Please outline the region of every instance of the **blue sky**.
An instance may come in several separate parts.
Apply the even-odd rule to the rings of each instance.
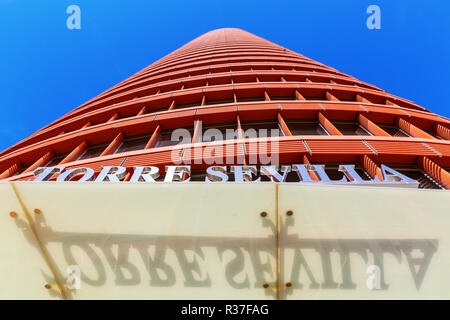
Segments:
[[[353,0],[239,1],[229,0],[223,1],[81,0],[0,0],[0,109],[0,150],[4,149],[19,141],[88,100],[196,37],[213,29],[225,27],[239,27],[382,88],[389,92],[413,101],[443,116],[450,117],[449,89],[450,79],[450,20],[448,16],[450,1],[436,0],[399,0],[377,1]],[[81,8],[81,30],[69,30],[66,26],[66,8],[73,3]],[[381,30],[370,30],[366,28],[367,6],[375,4],[381,8]]]

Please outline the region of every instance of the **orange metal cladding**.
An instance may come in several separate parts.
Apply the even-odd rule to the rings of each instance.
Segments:
[[[164,131],[184,127],[193,127],[197,136],[199,119],[204,125],[235,123],[237,128],[247,121],[277,121],[284,132],[284,136],[268,138],[279,142],[279,163],[359,163],[371,177],[380,176],[379,164],[414,165],[447,189],[450,188],[449,169],[450,165],[449,120],[437,115],[414,103],[392,95],[374,86],[240,29],[219,29],[204,34],[82,105],[13,146],[0,153],[0,179],[13,180],[29,180],[33,178],[32,169],[44,165],[44,160],[57,159],[62,154],[59,164],[64,167],[90,167],[97,171],[108,165],[123,165],[129,170],[135,165],[153,165],[161,168],[172,163],[172,150],[179,149],[184,161],[196,158],[195,152],[182,153],[192,148],[189,144],[158,147],[157,140]],[[288,127],[292,120],[309,120],[318,122],[330,135],[298,135]],[[226,156],[235,160],[242,156],[248,164],[248,150],[241,134],[237,139],[218,142],[229,146]],[[366,130],[369,135],[345,135],[333,123],[340,120],[353,121]],[[140,150],[122,152],[118,149],[125,139],[146,134],[148,140]],[[91,146],[105,144],[104,151],[93,157],[80,160],[80,155]],[[391,135],[379,126],[385,125],[400,128],[404,136]],[[202,164],[191,164],[193,169],[206,167]],[[198,146],[205,146],[208,142],[198,142]]]

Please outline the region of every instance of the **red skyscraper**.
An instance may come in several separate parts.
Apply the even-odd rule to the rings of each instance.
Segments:
[[[324,164],[328,175],[334,179],[339,179],[338,163],[354,164],[361,176],[368,179],[381,176],[379,164],[384,164],[420,182],[420,188],[450,188],[450,121],[414,103],[390,94],[378,88],[245,31],[237,29],[220,29],[206,33],[82,105],[15,145],[0,153],[0,179],[13,180],[33,180],[33,171],[40,167],[58,166],[67,168],[88,167],[100,172],[102,166],[122,166],[128,168],[124,180],[129,180],[133,166],[158,166],[162,172],[167,164],[188,163],[192,166],[192,179],[201,180],[200,169],[204,169],[213,157],[219,162],[230,164],[240,163],[253,164],[252,155],[259,153],[242,134],[247,129],[280,129],[279,134],[268,138],[258,137],[278,146],[276,155],[280,164]],[[192,141],[171,141],[172,130],[185,127],[192,135]],[[221,141],[209,142],[198,139],[209,128],[216,128],[222,135]],[[211,144],[225,146],[223,154],[208,154],[195,152],[193,146],[202,151]],[[236,137],[226,137],[226,129],[239,130]],[[311,170],[311,178],[318,179]]]

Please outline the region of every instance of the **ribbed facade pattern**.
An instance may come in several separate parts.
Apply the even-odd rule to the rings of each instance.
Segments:
[[[104,166],[122,165],[130,169],[137,165],[151,165],[161,167],[173,164],[174,150],[179,150],[179,161],[190,163],[193,169],[206,167],[205,154],[196,155],[192,147],[205,147],[212,142],[166,145],[160,140],[176,128],[188,128],[193,132],[195,142],[199,125],[210,127],[224,126],[239,129],[276,123],[282,133],[280,137],[264,138],[279,144],[278,157],[281,164],[303,163],[320,164],[352,163],[358,165],[372,178],[379,174],[379,164],[389,164],[401,169],[414,171],[434,186],[450,188],[450,123],[448,119],[435,114],[412,102],[390,94],[381,89],[240,29],[219,29],[204,34],[82,105],[15,145],[0,153],[0,180],[29,180],[33,178],[33,170],[41,166],[90,167],[98,171]],[[220,157],[248,163],[252,152],[249,140],[241,136],[215,143],[226,145],[225,152]]]

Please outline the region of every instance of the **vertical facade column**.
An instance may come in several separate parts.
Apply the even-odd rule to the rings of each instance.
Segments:
[[[122,143],[124,136],[122,132],[120,132],[113,140],[108,146],[102,153],[100,156],[105,156],[114,153],[114,152],[119,146]]]
[[[399,105],[398,105],[389,99],[386,99],[385,104],[391,106],[395,107],[399,107]]]
[[[359,114],[358,117],[358,121],[360,125],[366,129],[375,136],[380,136],[391,137],[391,135],[389,134],[377,125],[367,118],[361,114]]]
[[[160,124],[158,124],[154,132],[153,132],[151,137],[146,145],[144,149],[149,149],[154,147],[157,141],[158,140],[162,130]]]
[[[366,155],[362,155],[360,158],[360,163],[363,168],[369,175],[373,180],[376,177],[378,177],[380,181],[383,181],[383,178],[381,170],[377,164],[372,160],[370,156]]]
[[[278,122],[279,124],[286,136],[292,136],[292,134],[290,130],[284,120],[280,112],[278,114]]]
[[[77,147],[67,156],[60,162],[60,165],[73,161],[77,160],[86,149],[88,145],[89,144],[85,141],[84,141]]]
[[[169,110],[169,111],[174,109],[176,105],[176,103],[175,99],[174,99],[171,104],[168,110]]]
[[[319,182],[320,181],[318,177],[314,171],[310,169],[311,164],[309,158],[308,159],[307,155],[303,155],[303,164],[307,165],[308,173],[313,181]]]
[[[326,99],[329,101],[341,101],[337,98],[332,94],[328,91],[326,93]]]
[[[17,162],[11,166],[0,174],[0,180],[8,178],[12,176],[18,172],[22,167],[21,163],[19,162]]]
[[[197,163],[197,159],[202,159],[202,153],[203,149],[202,146],[193,146],[186,149],[185,148],[185,152],[183,156],[184,159],[192,159],[192,163],[198,164]],[[192,137],[191,144],[195,144],[201,142],[202,136],[202,123],[200,119],[196,119],[195,121],[194,119],[194,128]],[[183,176],[183,180],[187,179],[188,177],[185,172]]]
[[[243,139],[243,135],[241,123],[239,115],[237,115],[236,120],[237,118],[238,133],[238,137],[239,139]]]
[[[133,172],[132,173],[132,169],[130,170],[128,170],[126,175],[124,179],[121,181],[124,181],[125,182],[130,180],[132,176]]]
[[[91,126],[93,124],[91,123],[93,122],[89,121],[80,129],[83,129]]]
[[[147,109],[145,105],[142,109],[141,107],[141,109],[137,115],[138,116],[144,115],[147,111]]]
[[[111,122],[117,120],[119,117],[118,113],[115,113],[114,115],[107,120],[107,122]]]
[[[194,125],[194,130],[192,139],[191,143],[195,143],[199,141],[198,140],[200,133],[200,125],[201,121],[198,119],[196,119]]]
[[[239,139],[243,139],[244,137],[242,128],[241,123],[241,121],[239,115],[237,115],[236,118],[238,129],[238,137]],[[246,151],[245,146],[245,142],[243,142],[242,145],[242,150],[244,155],[243,156],[243,164],[246,165],[247,165],[248,161],[247,162],[245,151]],[[236,158],[238,161],[238,157],[236,154]]]
[[[427,157],[423,156],[421,156],[417,158],[416,162],[417,166],[435,180],[446,189],[450,189],[450,173],[449,173],[444,169],[434,162]]]
[[[322,112],[319,112],[318,115],[318,120],[319,122],[331,135],[336,136],[343,136],[341,132],[324,116]]]
[[[54,158],[54,153],[51,151],[49,151],[45,154],[34,163],[28,168],[23,172],[25,173],[32,172],[39,167],[43,167],[44,166],[48,163]]]
[[[436,134],[440,137],[447,140],[450,140],[450,129],[440,124],[436,124],[433,129],[435,133]]]
[[[302,96],[298,90],[295,90],[295,96],[296,100],[298,100],[302,101],[306,100],[303,95]]]
[[[356,101],[360,103],[371,103],[370,101],[359,94],[356,94]]]
[[[418,138],[431,139],[437,139],[424,131],[405,120],[406,119],[401,118],[397,118],[396,123],[399,128],[409,134],[410,136]]]

